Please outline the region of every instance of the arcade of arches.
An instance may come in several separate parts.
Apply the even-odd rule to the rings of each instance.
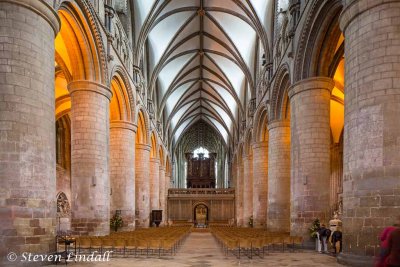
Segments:
[[[400,0],[368,0],[170,0],[0,0],[0,255],[4,264],[8,252],[48,253],[54,250],[55,235],[61,230],[80,235],[107,235],[110,231],[110,217],[117,212],[121,214],[124,230],[153,226],[151,215],[152,210],[162,210],[161,227],[179,221],[207,223],[214,220],[248,228],[250,217],[253,226],[273,232],[286,232],[309,240],[309,228],[316,217],[326,224],[336,212],[343,223],[343,251],[338,258],[340,262],[351,265],[367,264],[379,252],[378,233],[400,213]],[[203,191],[188,188],[188,171],[199,170],[211,181]],[[192,154],[199,148],[209,154],[209,158]],[[217,192],[214,197],[203,197],[201,192]]]

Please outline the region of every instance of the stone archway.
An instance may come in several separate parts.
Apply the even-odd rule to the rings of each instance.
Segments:
[[[209,217],[209,207],[204,203],[199,203],[195,205],[193,209],[193,220],[195,224],[196,227],[206,227],[207,223],[208,225]]]

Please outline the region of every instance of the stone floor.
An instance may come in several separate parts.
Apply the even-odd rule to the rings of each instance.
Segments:
[[[190,234],[175,256],[164,256],[160,258],[153,256],[149,258],[145,256],[126,258],[110,258],[108,262],[84,262],[70,263],[73,267],[90,266],[137,266],[162,267],[160,266],[183,267],[208,267],[253,266],[302,266],[306,267],[315,266],[322,266],[326,267],[335,266],[343,266],[335,262],[337,261],[334,257],[309,251],[297,252],[287,252],[283,253],[273,252],[261,259],[257,256],[253,256],[253,259],[250,259],[245,256],[238,260],[234,255],[225,256],[219,245],[210,233],[195,233]]]

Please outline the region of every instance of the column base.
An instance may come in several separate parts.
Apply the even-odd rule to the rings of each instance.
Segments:
[[[364,256],[356,255],[352,254],[340,253],[337,258],[338,263],[348,266],[361,267],[369,266],[373,266],[374,260],[374,258],[370,256]]]

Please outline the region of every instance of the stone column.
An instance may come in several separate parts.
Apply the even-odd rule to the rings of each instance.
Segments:
[[[109,88],[95,82],[89,81],[73,81],[68,86],[71,97],[71,171],[72,215],[71,226],[72,230],[81,235],[105,235],[109,233],[110,201],[110,186],[108,161],[109,153],[109,103],[112,94]]]
[[[159,204],[159,190],[160,186],[159,173],[159,159],[155,158],[150,158],[150,178],[149,176],[150,182],[150,204],[151,210],[157,210],[160,208]]]
[[[290,121],[272,121],[268,126],[269,136],[268,167],[268,198],[267,227],[269,231],[284,232],[290,232]]]
[[[253,156],[250,154],[243,158],[243,171],[244,175],[243,186],[243,216],[244,226],[247,227],[251,227],[248,223],[250,218],[253,214]]]
[[[372,260],[370,256],[379,254],[379,250],[377,237],[383,227],[393,224],[400,211],[400,126],[399,122],[400,110],[400,0],[389,1],[379,0],[370,1],[364,0],[346,0],[344,9],[340,19],[340,23],[346,39],[345,44],[345,94],[344,169],[343,196],[343,218],[344,246],[342,258],[343,262],[348,264],[368,266]]]
[[[0,63],[0,96],[0,203],[1,209],[0,222],[0,265],[20,265],[20,258],[15,262],[9,262],[5,256],[11,251],[20,255],[25,251],[36,253],[47,253],[55,249],[56,212],[55,113],[54,78],[54,38],[59,29],[59,19],[54,10],[43,1],[12,0],[0,2]]]
[[[159,206],[162,211],[162,222],[166,221],[165,220],[166,212],[165,214],[166,209],[165,208],[166,204],[165,191],[165,167],[160,165],[159,170]]]
[[[242,159],[238,159],[237,166],[236,186],[236,191],[235,189],[236,195],[236,217],[237,225],[239,226],[243,226],[243,185],[244,187],[243,178],[243,173],[244,175],[243,168],[243,161]]]
[[[315,218],[319,218],[323,224],[329,220],[329,192],[330,170],[330,144],[331,140],[330,123],[330,103],[331,91],[334,87],[334,83],[332,79],[323,77],[315,77],[300,81],[289,88],[289,93],[291,109],[291,193],[291,235],[300,235],[309,240],[309,234],[308,229]]]
[[[168,224],[168,219],[169,221],[168,214],[168,191],[171,187],[171,173],[169,173],[165,172],[165,192],[164,196],[165,202],[165,209],[163,213],[164,214],[163,216],[164,224]]]
[[[130,122],[126,121],[111,121],[110,126],[110,172],[111,194],[111,205],[110,216],[113,216],[117,210],[121,210],[121,216],[123,220],[123,230],[133,230],[135,226],[135,143],[135,135],[137,126]]]
[[[268,193],[268,142],[260,142],[253,144],[253,219],[254,227],[259,228],[265,228],[266,224],[267,211]]]
[[[150,223],[150,173],[150,146],[146,144],[136,144],[135,153],[135,177],[136,175],[135,184],[135,191],[136,199],[135,203],[136,207],[136,227],[140,227],[145,228],[149,227]]]

